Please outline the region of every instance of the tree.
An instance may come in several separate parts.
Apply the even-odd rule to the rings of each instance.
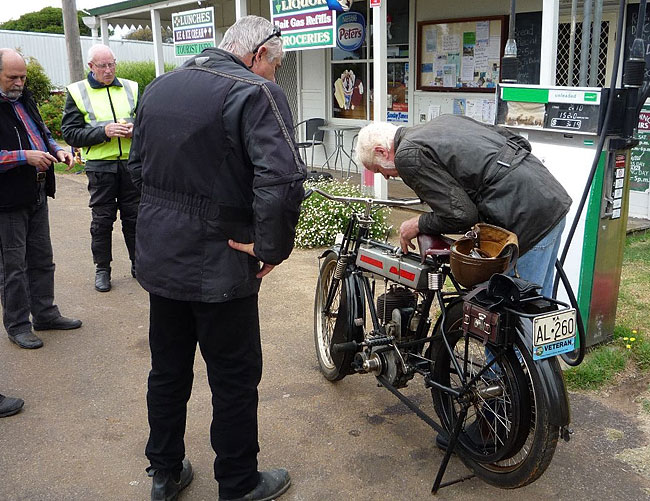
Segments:
[[[0,29],[19,31],[64,34],[62,8],[46,7],[38,11],[25,14],[20,17],[16,20],[11,20],[4,23],[0,24]],[[77,14],[80,34],[90,36],[91,32],[89,28],[85,26],[82,20],[83,14],[78,11]]]
[[[134,30],[123,36],[124,39],[132,40],[147,41],[153,41],[153,34],[151,28],[147,26],[148,27],[140,27]],[[167,28],[161,27],[161,38],[163,43],[173,43],[173,33],[171,28]]]

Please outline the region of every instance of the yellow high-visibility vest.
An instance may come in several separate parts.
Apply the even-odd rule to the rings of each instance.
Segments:
[[[83,113],[85,122],[92,126],[104,126],[110,123],[122,121],[133,124],[138,95],[138,83],[125,79],[118,79],[122,86],[112,86],[93,89],[87,79],[68,85],[67,89],[79,110]],[[107,142],[83,148],[83,155],[86,160],[107,160],[128,159],[132,139],[113,137]]]

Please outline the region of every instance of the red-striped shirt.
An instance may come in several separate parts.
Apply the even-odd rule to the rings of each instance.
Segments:
[[[46,132],[48,140],[48,144],[45,143],[34,120],[29,115],[24,105],[19,101],[10,101],[6,100],[12,104],[14,111],[19,119],[23,122],[29,138],[30,148],[22,148],[19,150],[0,150],[0,174],[13,168],[27,163],[25,152],[26,149],[45,151],[49,152],[56,156],[56,152],[63,149],[53,139],[50,132],[46,126]]]

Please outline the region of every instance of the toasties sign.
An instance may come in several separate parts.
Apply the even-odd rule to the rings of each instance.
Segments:
[[[283,46],[285,51],[333,47],[336,46],[335,30],[336,26],[336,11],[329,6],[332,0],[293,0],[270,0],[272,22],[280,28],[282,32]]]

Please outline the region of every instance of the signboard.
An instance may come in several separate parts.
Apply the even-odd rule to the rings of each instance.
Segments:
[[[216,47],[214,23],[214,7],[193,10],[176,13],[172,13],[172,24],[174,40],[175,56],[190,56],[198,54],[205,48]]]
[[[338,47],[345,51],[353,52],[362,46],[365,39],[365,27],[366,25],[364,16],[358,12],[348,12],[337,16],[337,31],[336,42]]]
[[[328,0],[271,0],[270,4],[271,10],[271,21],[282,30],[283,49],[289,51],[320,48],[335,47],[336,43],[335,31],[336,27],[336,11],[329,9]]]
[[[370,7],[381,7],[381,0],[370,0]]]

